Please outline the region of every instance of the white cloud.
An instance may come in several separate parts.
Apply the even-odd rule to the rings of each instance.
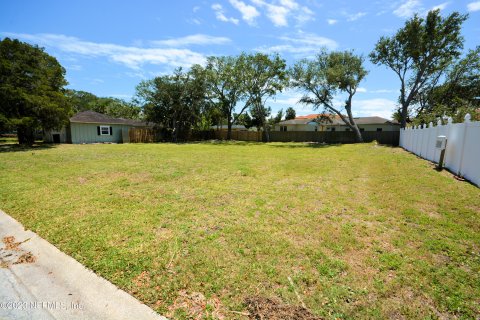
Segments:
[[[327,23],[330,25],[334,25],[334,24],[338,23],[338,20],[332,19],[327,19]]]
[[[195,18],[187,20],[188,23],[197,25],[201,25],[202,23],[202,21],[200,19]]]
[[[253,6],[247,4],[239,0],[229,0],[230,4],[242,14],[242,16],[243,20],[247,22],[247,24],[251,25],[255,25],[255,20],[260,14],[257,9]]]
[[[403,18],[408,18],[419,12],[423,10],[422,5],[420,0],[408,0],[404,2],[396,9],[392,12],[397,16]]]
[[[277,39],[284,41],[282,44],[271,46],[263,46],[255,50],[267,53],[289,53],[293,54],[295,58],[313,57],[317,53],[324,48],[332,50],[336,49],[338,47],[338,43],[331,39],[313,34],[301,32],[292,36],[282,36]]]
[[[278,0],[275,2],[270,3],[264,0],[251,0],[254,4],[261,8],[265,8],[267,16],[273,24],[277,27],[284,27],[288,26],[288,19],[291,15],[296,19],[299,24],[303,24],[313,19],[314,12],[307,7],[299,5],[296,1],[292,0]]]
[[[262,0],[252,0],[253,3],[261,7],[262,7],[266,8],[267,12],[267,16],[272,22],[275,26],[279,27],[288,26],[287,16],[290,12],[292,9],[288,7],[286,7],[279,5],[274,5]]]
[[[375,90],[369,91],[372,93],[394,93],[398,91],[399,90],[383,89],[377,89],[379,90]]]
[[[366,93],[367,91],[367,89],[363,87],[358,87],[356,91],[358,93]]]
[[[77,65],[73,64],[75,65],[71,65],[64,67],[68,70],[75,71],[80,71],[82,70],[82,66],[81,65]]]
[[[192,45],[217,45],[226,44],[232,41],[226,37],[218,37],[202,34],[194,34],[196,35],[191,35],[179,38],[174,39],[153,41],[152,40],[151,44],[157,46],[181,47]]]
[[[298,10],[300,11],[295,16],[296,21],[297,19],[298,25],[302,25],[309,21],[314,20],[315,20],[314,17],[315,13],[310,9],[307,7],[300,7],[302,8]]]
[[[392,115],[395,110],[397,106],[396,102],[388,99],[378,98],[373,99],[368,99],[362,100],[354,99],[352,103],[352,110],[356,116],[379,116],[384,118],[391,119]]]
[[[217,20],[224,22],[229,22],[234,24],[237,25],[239,24],[239,20],[235,18],[232,17],[228,18],[225,14],[225,12],[221,4],[216,3],[211,6],[211,7],[215,12]]]
[[[478,1],[469,3],[468,2],[467,9],[469,12],[479,11],[480,9],[480,1]]]
[[[64,52],[91,57],[105,57],[117,63],[123,64],[127,67],[138,71],[142,65],[146,64],[161,65],[165,65],[169,67],[189,67],[193,64],[197,63],[201,64],[205,62],[205,57],[201,54],[187,49],[165,48],[143,48],[131,46],[125,46],[107,43],[99,43],[84,41],[77,38],[58,34],[29,34],[5,33],[5,35],[32,42],[41,46],[54,48]]]
[[[430,10],[435,10],[440,9],[438,10],[443,10],[451,3],[449,2],[445,2],[438,5],[436,5]]]
[[[359,13],[351,14],[347,14],[347,21],[355,21],[362,17],[366,15],[366,13],[364,12],[357,12]]]

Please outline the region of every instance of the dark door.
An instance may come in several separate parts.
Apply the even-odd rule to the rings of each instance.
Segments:
[[[53,142],[54,143],[60,143],[60,134],[52,134]]]

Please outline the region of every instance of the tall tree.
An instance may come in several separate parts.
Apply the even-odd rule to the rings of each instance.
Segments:
[[[201,119],[202,112],[205,105],[205,88],[204,80],[200,73],[198,66],[194,66],[189,72],[185,72],[180,68],[175,70],[174,74],[157,77],[152,80],[141,82],[137,87],[137,99],[142,103],[146,120],[156,124],[170,137],[173,142],[177,142],[180,139],[185,139],[190,131]]]
[[[399,101],[401,106],[400,113],[402,127],[406,126],[410,105],[426,87],[433,88],[451,63],[460,56],[463,45],[463,38],[461,34],[461,26],[468,16],[455,12],[444,18],[440,14],[440,10],[429,11],[425,19],[416,15],[405,23],[404,27],[398,30],[396,34],[391,37],[383,37],[377,42],[374,51],[370,53],[370,58],[373,63],[379,65],[384,65],[393,70],[400,80],[400,92]]]
[[[67,89],[65,93],[72,106],[74,112],[78,112],[90,110],[118,118],[133,119],[141,119],[141,108],[133,102],[128,102],[121,99],[110,97],[99,97],[91,93],[83,91],[79,91],[71,89]]]
[[[465,56],[450,67],[447,73],[443,83],[432,88],[428,88],[420,93],[414,101],[416,108],[413,121],[417,124],[433,122],[438,118],[444,115],[451,117],[456,121],[462,121],[467,112],[471,115],[472,119],[479,120],[480,115],[477,111],[480,107],[480,45],[476,49],[470,50]]]
[[[234,112],[238,102],[245,96],[244,79],[243,73],[246,63],[246,55],[242,54],[238,56],[223,56],[217,57],[213,56],[207,58],[206,75],[206,81],[208,89],[208,97],[221,111],[227,122],[227,140],[231,139],[231,132],[233,123],[237,121],[234,116]],[[237,115],[238,118],[248,107],[244,107]]]
[[[266,101],[277,93],[282,91],[288,84],[288,76],[286,70],[286,62],[277,54],[271,56],[261,53],[256,53],[246,57],[247,62],[243,70],[245,90],[246,96],[245,107],[249,107],[252,118],[257,119],[258,124],[262,126],[268,142],[269,136],[267,125],[267,117],[270,115],[271,109],[264,106]]]
[[[356,138],[359,143],[363,141],[360,131],[354,120],[352,112],[352,101],[360,82],[363,80],[367,73],[363,66],[363,57],[354,55],[351,51],[329,53],[323,51],[313,60],[303,60],[295,64],[291,70],[292,82],[292,86],[299,89],[304,92],[304,96],[300,100],[301,103],[312,105],[315,108],[323,107],[326,113],[338,115],[346,125],[356,134]],[[339,93],[347,96],[342,107],[347,113],[346,117],[342,112],[342,109],[335,106],[333,102],[333,97]]]
[[[276,113],[278,114],[274,117],[272,117],[272,121],[271,122],[272,124],[276,124],[282,121],[283,115],[283,109],[281,109]]]
[[[0,43],[0,127],[16,129],[20,144],[34,144],[34,130],[39,129],[51,129],[60,127],[67,122],[70,111],[70,106],[64,96],[64,86],[68,83],[65,79],[65,70],[55,58],[45,53],[43,49],[20,41],[15,39],[5,38]]]
[[[291,120],[296,118],[296,112],[294,108],[292,107],[288,107],[286,110],[285,120]]]

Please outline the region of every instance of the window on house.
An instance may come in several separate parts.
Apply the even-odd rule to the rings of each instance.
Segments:
[[[100,135],[110,135],[110,126],[100,126]]]
[[[377,128],[376,130],[377,132],[381,132],[382,130],[382,128]]]
[[[318,127],[315,127],[314,131],[316,131],[314,132],[318,131]]]
[[[364,132],[366,130],[363,128],[359,128],[360,130],[360,132]]]
[[[285,131],[286,133],[287,129],[287,126],[281,126],[281,130],[279,131]]]
[[[336,130],[335,126],[334,128],[333,126],[331,129],[332,132]]]
[[[345,131],[350,131],[350,128],[346,128]]]

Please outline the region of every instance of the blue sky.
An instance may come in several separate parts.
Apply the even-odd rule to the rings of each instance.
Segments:
[[[203,63],[208,55],[235,55],[243,52],[279,52],[291,65],[300,58],[311,57],[323,47],[332,50],[352,50],[366,57],[382,35],[390,35],[403,26],[404,22],[416,12],[423,16],[431,8],[440,8],[445,16],[453,11],[469,14],[469,18],[464,24],[462,33],[465,39],[465,50],[471,49],[480,44],[480,1],[412,0],[358,1],[284,0],[233,0],[185,1],[139,0],[135,1],[87,0],[80,1],[36,0],[1,0],[0,5],[0,38],[11,37],[44,47],[47,52],[56,57],[66,69],[70,88],[88,91],[100,96],[111,96],[129,100],[135,94],[135,87],[140,81],[170,72],[177,66],[189,67],[192,63]],[[366,59],[365,65],[369,72],[353,102],[353,109],[356,116],[378,115],[389,118],[397,102],[399,81],[391,71],[383,67],[374,66]],[[294,91],[286,91],[267,103],[275,112],[281,108],[294,107],[299,115],[315,112],[309,108],[296,103],[301,95]]]

